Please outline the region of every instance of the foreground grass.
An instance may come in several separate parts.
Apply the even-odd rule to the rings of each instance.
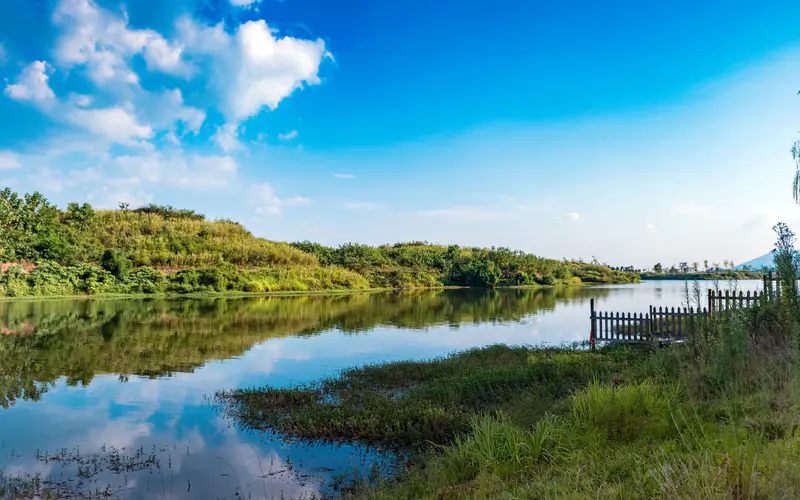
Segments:
[[[714,323],[708,331],[698,332],[691,342],[666,348],[607,348],[594,352],[576,349],[536,349],[493,346],[426,362],[400,362],[348,370],[338,377],[290,389],[247,389],[217,395],[244,427],[276,430],[299,439],[355,440],[399,451],[406,461],[394,477],[379,479],[348,478],[340,496],[354,498],[502,498],[800,498],[800,386],[798,382],[794,328],[775,307],[766,305]]]

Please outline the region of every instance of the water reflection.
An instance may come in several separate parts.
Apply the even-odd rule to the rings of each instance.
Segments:
[[[108,487],[124,498],[234,498],[237,494],[251,498],[309,497],[329,490],[333,476],[353,467],[363,471],[385,463],[378,454],[357,446],[309,446],[284,442],[272,436],[241,431],[216,412],[206,398],[216,390],[255,385],[283,386],[332,375],[339,369],[364,363],[436,356],[460,349],[500,342],[512,344],[554,344],[586,339],[588,331],[588,301],[594,297],[603,309],[646,311],[648,304],[680,305],[681,283],[633,286],[575,288],[554,290],[432,291],[292,298],[98,300],[55,300],[0,303],[0,404],[0,464],[4,477],[33,475],[71,480],[70,487],[93,491]],[[130,470],[96,466],[111,462],[110,452],[130,458],[140,452],[157,460]],[[55,454],[71,460],[51,460]]]
[[[19,398],[38,400],[60,376],[66,377],[67,386],[88,385],[97,374],[117,373],[123,382],[130,375],[153,377],[169,376],[177,372],[189,372],[211,361],[238,357],[255,344],[269,339],[290,336],[309,336],[332,330],[350,334],[368,332],[379,326],[416,329],[440,325],[456,326],[473,323],[517,321],[540,310],[552,310],[557,300],[565,300],[580,295],[580,289],[540,290],[482,291],[466,290],[368,294],[325,297],[223,299],[203,300],[198,299],[88,300],[29,301],[0,303],[0,372],[0,404],[6,408]]]

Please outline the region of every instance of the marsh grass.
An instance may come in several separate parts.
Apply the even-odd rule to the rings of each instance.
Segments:
[[[346,498],[490,498],[507,499],[570,498],[800,498],[800,380],[798,376],[797,321],[777,303],[764,303],[713,320],[682,343],[668,346],[610,347],[593,352],[583,349],[535,349],[520,347],[492,346],[425,362],[398,362],[347,370],[334,378],[291,389],[248,389],[219,394],[218,399],[243,426],[274,430],[295,438],[355,440],[400,451],[405,459],[392,475],[356,482],[339,491]]]
[[[343,371],[338,377],[294,388],[256,388],[217,393],[217,400],[244,427],[278,431],[299,439],[354,440],[386,447],[420,449],[433,444],[450,443],[456,435],[469,431],[474,415],[502,411],[515,423],[534,423],[556,402],[598,376],[605,378],[620,370],[635,357],[631,349],[611,349],[598,353],[569,349],[534,349],[496,345],[483,349],[472,349],[460,354],[424,362],[403,362],[373,365]]]

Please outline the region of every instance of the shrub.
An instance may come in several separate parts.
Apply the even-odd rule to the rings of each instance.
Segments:
[[[101,267],[110,273],[115,277],[119,279],[125,279],[130,271],[132,264],[130,260],[124,257],[122,257],[116,249],[108,249],[103,254],[101,258]]]

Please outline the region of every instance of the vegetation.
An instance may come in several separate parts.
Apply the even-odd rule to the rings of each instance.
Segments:
[[[488,249],[448,247],[417,243],[377,247],[353,244],[332,248],[309,242],[286,244],[255,237],[240,224],[227,220],[210,221],[194,211],[154,205],[131,209],[124,205],[118,210],[95,211],[89,204],[69,203],[64,211],[52,205],[39,193],[20,195],[5,188],[0,194],[0,294],[9,297],[87,294],[138,294],[301,291],[458,286],[481,287],[629,282],[638,280],[637,274],[615,271],[603,265],[551,260],[503,248]]]
[[[762,270],[757,270],[748,268],[742,269],[732,269],[736,266],[732,260],[725,259],[721,265],[717,263],[711,263],[707,260],[703,260],[702,267],[700,262],[693,262],[691,265],[687,262],[681,262],[668,268],[664,267],[661,263],[657,263],[653,266],[652,271],[645,271],[639,273],[642,279],[651,280],[736,280],[761,279],[763,275]]]
[[[779,236],[776,257],[785,289],[780,300],[764,300],[749,308],[732,310],[688,331],[686,342],[665,346],[608,346],[595,351],[580,349],[537,349],[496,345],[425,362],[400,362],[348,370],[334,378],[292,388],[257,388],[218,393],[218,399],[243,427],[277,431],[297,439],[353,440],[397,450],[403,459],[397,473],[381,480],[352,477],[340,494],[354,498],[500,498],[800,498],[800,311],[796,286],[797,264],[793,259],[794,236],[785,226],[775,226]]]
[[[699,272],[681,273],[683,272],[670,273],[644,272],[640,274],[640,278],[644,280],[702,280],[706,281],[719,280],[745,280],[762,279],[764,275],[760,272],[743,270],[722,270],[718,272],[714,271],[710,272]]]
[[[82,300],[0,301],[0,408],[12,405],[18,400],[37,400],[63,375],[68,385],[88,385],[97,374],[118,374],[123,378],[134,375],[151,377],[166,376],[178,372],[190,372],[212,360],[238,357],[256,343],[291,335],[314,335],[331,329],[354,335],[384,324],[408,329],[438,325],[520,320],[539,311],[552,309],[558,300],[579,299],[582,288],[557,288],[486,290],[422,290],[324,296],[194,299]],[[607,291],[593,290],[593,297]]]

